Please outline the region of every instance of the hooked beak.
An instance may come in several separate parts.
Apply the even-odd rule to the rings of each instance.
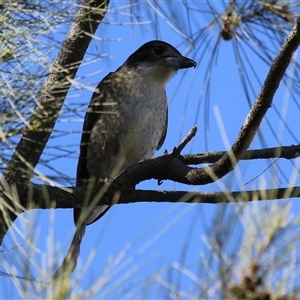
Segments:
[[[173,57],[168,57],[164,59],[163,65],[169,67],[176,69],[182,69],[194,67],[194,69],[197,65],[197,63],[195,61],[184,56],[175,56]]]

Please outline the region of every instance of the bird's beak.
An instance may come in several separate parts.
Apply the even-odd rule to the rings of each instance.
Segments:
[[[177,56],[175,57],[168,57],[164,59],[163,65],[169,67],[176,69],[182,69],[194,67],[194,69],[197,65],[197,63],[195,61],[183,56]]]

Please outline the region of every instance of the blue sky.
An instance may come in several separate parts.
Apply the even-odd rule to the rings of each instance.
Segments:
[[[78,266],[74,273],[74,278],[82,276],[84,270],[85,274],[75,291],[80,292],[89,290],[92,283],[102,278],[107,281],[103,288],[92,297],[105,299],[136,298],[170,298],[173,289],[166,286],[164,280],[185,291],[187,295],[196,294],[197,286],[208,274],[202,265],[210,256],[208,245],[218,220],[218,212],[224,227],[232,222],[232,227],[224,237],[226,252],[229,258],[236,253],[241,245],[243,222],[247,210],[244,205],[202,205],[196,204],[141,203],[115,206],[98,222],[88,227],[82,243]],[[77,82],[86,86],[73,87],[66,100],[66,104],[56,128],[58,132],[69,132],[69,134],[49,141],[48,146],[42,159],[48,159],[50,154],[57,153],[53,146],[58,145],[73,151],[72,155],[52,161],[50,165],[53,169],[63,173],[69,180],[61,178],[53,183],[65,186],[74,185],[81,128],[85,109],[90,99],[93,89],[106,74],[118,68],[132,52],[144,43],[153,39],[161,39],[175,46],[180,51],[200,63],[195,70],[179,71],[168,85],[167,91],[169,102],[169,126],[166,140],[162,148],[154,155],[160,155],[166,150],[171,151],[194,124],[198,126],[198,132],[192,143],[187,146],[183,153],[226,150],[233,143],[247,115],[249,107],[244,94],[231,41],[221,41],[218,57],[214,64],[209,103],[203,95],[207,77],[205,73],[213,46],[205,46],[199,51],[201,40],[197,41],[195,47],[186,54],[189,44],[162,19],[158,17],[159,35],[155,31],[152,24],[133,26],[121,24],[130,21],[129,17],[109,13],[96,34],[97,38],[91,44],[82,66],[77,75]],[[15,233],[21,248],[9,250],[3,257],[13,266],[18,268],[18,262],[27,260],[28,265],[36,276],[38,269],[43,269],[45,279],[50,277],[62,260],[69,246],[74,230],[72,210],[35,210],[24,214],[17,220],[4,239],[5,248],[12,247],[11,239]],[[263,186],[267,187],[288,186],[288,181],[282,178],[282,172],[289,179],[295,165],[289,162],[281,162],[276,164],[265,173],[260,174],[270,165],[270,161],[258,161],[254,162],[241,162],[236,170],[217,183],[206,186],[190,187],[168,181],[159,186],[155,181],[148,181],[141,184],[138,188],[162,190],[211,191],[253,189]],[[283,126],[279,118],[271,107],[267,116],[272,128],[278,135],[274,137],[265,121],[262,125],[261,131],[269,147],[279,146],[275,139],[280,138],[281,145],[297,144],[300,140],[293,139]],[[292,101],[285,87],[281,86],[274,103],[276,107],[284,117],[292,131],[299,127],[298,109],[296,104]],[[18,298],[20,289],[10,278],[0,277],[0,298]],[[256,55],[248,51],[246,56],[262,81],[265,77],[269,69]],[[210,19],[208,15],[202,15],[197,19],[194,12],[191,16],[191,32],[195,35]],[[261,86],[251,74],[254,90],[249,99],[253,102]],[[36,168],[47,175],[58,175],[41,164]],[[260,139],[255,137],[250,149],[262,148]],[[294,201],[288,200],[291,205],[292,216],[300,210]],[[178,13],[182,7],[176,1],[172,7]],[[211,272],[216,271],[217,265],[212,258]],[[70,108],[80,108],[78,113],[70,112]],[[50,267],[50,259],[55,259],[55,266]],[[32,238],[35,248],[27,246]],[[65,32],[66,27],[61,26],[58,32]],[[129,13],[126,8],[119,13]],[[54,35],[57,39],[61,39],[62,35]],[[115,7],[120,5],[124,2],[116,2]],[[119,25],[108,25],[113,21]],[[278,183],[276,176],[281,178]],[[225,212],[222,217],[220,211]]]

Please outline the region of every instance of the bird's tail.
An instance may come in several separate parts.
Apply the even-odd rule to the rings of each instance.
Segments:
[[[74,235],[73,239],[66,255],[62,263],[53,276],[51,280],[51,283],[58,283],[58,280],[65,279],[69,279],[70,276],[74,270],[77,264],[77,262],[80,252],[80,247],[82,239],[85,233],[86,228],[86,224],[82,224],[76,228],[76,231]]]

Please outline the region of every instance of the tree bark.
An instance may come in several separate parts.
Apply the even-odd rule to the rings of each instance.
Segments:
[[[41,156],[51,134],[68,91],[86,52],[91,40],[106,12],[109,0],[83,0],[74,22],[62,46],[60,51],[51,68],[31,118],[28,127],[24,129],[24,133],[18,145],[17,146],[4,174],[4,180],[10,185],[21,182],[25,183],[30,181],[34,169],[38,163]],[[10,200],[9,203],[2,203],[2,207],[0,211],[0,245],[7,230],[17,216],[10,208],[15,206]]]

